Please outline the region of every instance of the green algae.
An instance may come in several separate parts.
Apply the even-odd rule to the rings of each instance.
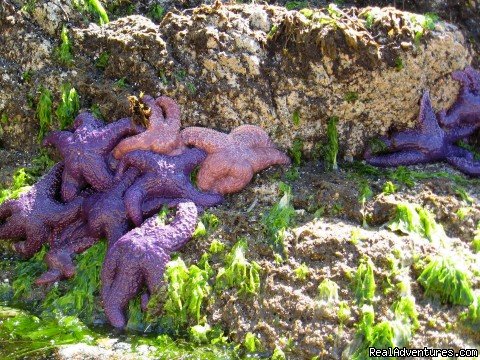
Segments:
[[[2,345],[0,348],[0,354],[1,358],[6,360],[23,359],[27,357],[30,359],[35,355],[44,355],[49,353],[57,347],[63,345],[78,343],[92,343],[93,339],[92,333],[76,316],[65,316],[55,313],[49,315],[45,314],[40,317],[35,316],[24,311],[4,306],[0,306],[0,341]]]
[[[291,187],[284,183],[279,183],[279,190],[282,196],[278,203],[274,204],[268,213],[263,217],[262,221],[268,241],[271,245],[277,254],[282,254],[285,252],[284,241],[287,229],[291,226],[295,219],[296,213],[292,205],[293,197]]]
[[[354,288],[355,296],[359,305],[362,305],[366,303],[372,303],[375,293],[376,286],[374,276],[374,265],[369,256],[361,259],[358,267],[354,277]]]
[[[96,302],[96,298],[99,294],[100,288],[100,274],[107,247],[105,241],[100,241],[76,257],[76,265],[77,273],[72,279],[64,283],[64,288],[60,289],[58,285],[54,285],[46,296],[42,304],[42,308],[48,311],[58,310],[67,315],[76,315],[83,319],[88,323],[92,323],[95,310],[99,310]]]
[[[423,286],[426,296],[439,299],[442,303],[446,303],[469,306],[474,300],[474,296],[469,276],[453,259],[442,256],[437,256],[429,262],[417,280]]]
[[[226,257],[225,266],[219,269],[216,279],[216,289],[237,288],[239,294],[245,294],[254,295],[258,293],[260,286],[260,277],[259,273],[261,269],[260,265],[253,261],[251,262],[246,259],[246,252],[248,247],[246,239],[240,239],[233,247]]]
[[[436,222],[434,215],[427,210],[416,204],[401,203],[397,205],[395,218],[388,224],[388,228],[392,231],[396,232],[400,232],[404,234],[417,234],[433,242],[437,242],[441,243],[446,237],[445,233],[442,226]]]

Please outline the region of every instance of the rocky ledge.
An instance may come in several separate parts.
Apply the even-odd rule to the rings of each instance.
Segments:
[[[347,159],[361,155],[366,141],[393,128],[400,129],[414,125],[418,112],[418,103],[423,90],[430,88],[434,107],[440,109],[450,106],[458,92],[458,84],[450,79],[450,73],[468,65],[472,58],[463,35],[456,26],[445,22],[433,22],[427,17],[390,8],[352,8],[343,10],[333,6],[320,10],[289,11],[282,7],[266,5],[215,5],[168,13],[159,25],[140,15],[124,17],[103,26],[73,22],[67,33],[72,42],[73,60],[69,65],[61,65],[55,56],[62,17],[68,18],[69,11],[54,13],[36,11],[31,17],[7,2],[0,14],[0,29],[2,33],[0,79],[0,112],[3,116],[0,143],[7,148],[33,150],[37,145],[38,122],[34,109],[40,87],[51,89],[55,102],[60,96],[61,83],[68,82],[79,91],[82,107],[97,106],[107,120],[117,119],[128,114],[127,95],[134,93],[165,94],[174,98],[182,105],[183,126],[204,125],[226,131],[241,124],[249,123],[263,126],[281,147],[289,149],[296,138],[302,140],[306,152],[314,151],[317,144],[325,142],[328,119],[337,116],[341,152]]]

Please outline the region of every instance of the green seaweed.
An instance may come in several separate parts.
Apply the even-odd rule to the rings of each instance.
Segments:
[[[388,148],[384,141],[378,138],[374,138],[369,141],[369,147],[373,155],[374,154],[380,154],[385,152],[388,151]]]
[[[199,221],[195,230],[192,237],[195,238],[204,238],[208,236],[217,229],[219,225],[219,221],[216,215],[212,214],[208,212],[204,212],[200,217]]]
[[[100,69],[102,70],[106,70],[105,69],[108,65],[110,57],[110,53],[105,51],[100,54],[95,63],[95,66]]]
[[[40,94],[36,110],[36,115],[39,121],[39,129],[38,140],[41,141],[44,137],[47,132],[51,130],[52,122],[52,95],[51,91],[47,89],[42,87],[40,90]]]
[[[358,267],[354,277],[354,290],[356,299],[358,304],[362,305],[366,303],[371,303],[374,297],[375,293],[376,286],[374,276],[374,265],[369,257],[365,257],[361,259]]]
[[[346,102],[350,102],[352,103],[358,100],[359,96],[357,92],[351,91],[350,91],[345,94],[344,99]]]
[[[473,301],[465,312],[461,314],[460,318],[467,326],[471,328],[475,331],[480,331],[480,295],[476,295]]]
[[[47,270],[46,264],[44,263],[43,259],[47,251],[46,246],[43,246],[41,250],[28,260],[18,261],[15,265],[14,269],[15,279],[12,283],[14,301],[19,301],[30,297],[33,283],[37,277]]]
[[[22,76],[22,80],[26,83],[29,83],[32,79],[34,73],[33,70],[27,70],[23,72],[21,76]]]
[[[216,239],[214,239],[211,243],[209,248],[209,252],[212,254],[216,254],[224,251],[225,249],[225,244]]]
[[[397,71],[401,71],[405,66],[402,58],[401,57],[397,57],[395,60],[395,67]]]
[[[338,284],[333,281],[329,279],[325,279],[318,285],[318,295],[317,297],[321,304],[326,304],[330,305],[339,302],[339,288]]]
[[[57,313],[47,314],[38,317],[16,309],[0,306],[0,338],[6,340],[0,351],[2,359],[9,360],[31,358],[36,354],[44,355],[58,346],[83,342],[89,344],[93,342],[93,335],[83,323],[77,318],[73,316],[64,316]]]
[[[293,123],[295,126],[299,126],[301,121],[300,114],[300,113],[299,109],[295,109],[292,115],[292,119]]]
[[[293,142],[291,149],[289,149],[289,153],[293,160],[293,165],[298,166],[300,165],[302,161],[302,156],[303,148],[304,144],[302,139],[296,138]]]
[[[203,269],[193,264],[188,268],[180,257],[168,263],[165,271],[164,278],[167,285],[166,301],[163,309],[167,318],[168,318],[178,332],[190,322],[199,324],[202,318],[201,313],[202,307],[211,292],[211,287],[208,281],[211,275],[211,272],[208,266]]]
[[[59,122],[60,129],[63,130],[70,127],[78,113],[80,108],[80,103],[78,94],[75,88],[74,88],[68,83],[63,83],[61,89],[61,101],[57,108],[55,113]]]
[[[127,85],[127,81],[126,77],[123,77],[119,79],[114,83],[114,86],[118,87],[120,89],[125,89]]]
[[[305,281],[310,274],[310,270],[308,266],[304,263],[302,263],[299,267],[294,270],[295,275],[298,280]]]
[[[283,254],[284,252],[284,241],[287,229],[291,226],[295,218],[296,214],[295,210],[291,204],[293,198],[291,190],[291,187],[286,184],[281,182],[279,185],[279,189],[282,196],[278,203],[274,204],[268,213],[262,218],[262,222],[269,241],[273,247],[275,252]]]
[[[165,8],[163,7],[159,4],[155,3],[156,4],[152,4],[149,9],[147,15],[151,20],[159,22],[164,17],[165,13]]]
[[[286,360],[286,356],[284,352],[281,348],[277,346],[274,350],[272,355],[270,359],[273,360]]]
[[[219,290],[229,288],[237,288],[239,294],[254,295],[258,293],[260,286],[260,273],[261,267],[254,261],[251,262],[246,259],[246,252],[248,247],[246,239],[240,239],[232,248],[230,252],[227,255],[225,261],[225,266],[219,269],[216,278],[216,288]]]
[[[420,275],[417,280],[424,288],[426,296],[439,299],[442,303],[446,303],[469,306],[474,299],[468,274],[458,266],[458,262],[446,257],[441,256],[437,256],[430,261]]]
[[[58,286],[54,286],[46,296],[42,306],[46,310],[51,311],[56,310],[61,312],[66,315],[74,315],[84,319],[87,323],[91,323],[97,305],[95,299],[99,293],[100,287],[100,275],[107,248],[106,241],[99,241],[84,252],[76,257],[76,275],[66,284],[68,288],[60,290]]]
[[[37,0],[26,0],[21,8],[21,11],[31,15],[37,6]]]
[[[244,342],[243,340],[243,345],[247,352],[251,353],[255,353],[256,352],[262,348],[262,345],[259,339],[253,333],[249,332],[248,331],[245,335]]]
[[[14,173],[11,186],[8,188],[0,188],[0,205],[4,200],[18,198],[22,193],[28,191],[38,178],[54,165],[54,161],[49,157],[46,151],[42,149],[36,157],[32,159],[31,164],[28,168],[18,168]]]
[[[325,168],[328,170],[334,170],[334,171],[338,170],[337,157],[339,149],[339,144],[337,126],[339,119],[335,116],[329,119],[327,127],[327,136],[328,140],[325,149]]]
[[[367,218],[366,203],[368,199],[372,198],[373,194],[373,192],[369,185],[367,181],[362,181],[360,185],[361,185],[359,192],[359,202],[361,205],[361,210],[360,210],[362,217],[362,225],[365,229],[368,225],[367,222]]]
[[[59,46],[56,50],[56,55],[59,61],[64,65],[69,65],[73,62],[72,45],[68,35],[68,30],[66,26],[63,26],[62,29],[60,37],[61,41],[60,45]]]
[[[289,1],[285,3],[285,8],[288,10],[299,10],[308,7],[308,2],[306,1]]]
[[[109,22],[109,18],[107,13],[100,0],[74,0],[77,6],[87,11],[96,16],[98,16],[98,21],[100,25],[108,24]]]
[[[405,300],[400,300],[393,305],[394,311],[394,315],[393,320],[375,323],[375,316],[373,307],[369,305],[363,305],[361,319],[357,326],[357,330],[355,334],[354,341],[349,348],[349,359],[356,360],[361,360],[369,358],[369,348],[383,349],[406,346],[411,339],[415,330],[418,326],[417,314],[414,307],[413,297],[406,297]],[[387,358],[385,356],[380,358]]]
[[[446,236],[442,226],[436,222],[434,216],[427,210],[416,204],[402,203],[397,204],[397,205],[395,218],[389,222],[388,227],[391,231],[397,231],[406,234],[417,234],[433,242],[441,242],[445,240]]]
[[[138,344],[144,344],[154,348],[155,349],[151,355],[157,360],[188,359],[215,360],[231,360],[240,359],[234,347],[230,345],[218,342],[219,337],[223,342],[223,337],[220,335],[216,337],[214,336],[219,333],[214,328],[207,334],[207,339],[210,344],[206,345],[195,343],[181,339],[174,340],[166,334],[160,335],[153,339],[149,338],[142,338],[138,339]]]
[[[389,181],[386,181],[382,189],[382,192],[387,195],[395,193],[397,191],[397,187],[396,186],[393,182]]]
[[[456,194],[465,202],[470,205],[472,205],[473,204],[475,200],[470,196],[464,188],[460,186],[456,186],[454,189]]]
[[[480,160],[480,150],[473,145],[470,144],[463,140],[457,143],[458,146],[463,148],[469,151],[473,154],[474,158],[476,161]]]
[[[474,237],[471,244],[472,248],[475,253],[479,253],[480,251],[480,221],[477,225],[476,229],[474,232]]]

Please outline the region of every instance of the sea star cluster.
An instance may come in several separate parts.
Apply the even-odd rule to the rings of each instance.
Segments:
[[[145,128],[128,117],[106,125],[88,112],[81,113],[75,120],[72,131],[56,131],[45,137],[44,146],[55,146],[63,160],[56,165],[28,191],[15,200],[9,200],[0,205],[0,239],[14,239],[14,250],[28,258],[40,250],[43,244],[48,244],[50,248],[44,259],[49,269],[36,280],[36,284],[47,284],[75,276],[74,255],[83,252],[101,238],[106,238],[109,246],[102,272],[102,298],[107,319],[116,327],[125,327],[125,311],[129,301],[146,285],[149,291],[142,296],[143,303],[162,282],[164,270],[172,251],[180,249],[190,238],[196,225],[198,211],[222,203],[224,194],[240,191],[250,182],[254,173],[274,164],[289,164],[288,157],[275,148],[265,131],[258,127],[249,125],[240,126],[227,135],[213,130],[195,127],[180,130],[180,109],[173,99],[164,96],[154,99],[149,96],[142,96],[142,108],[148,116]],[[176,218],[169,225],[159,226],[156,214],[164,205],[177,208]],[[200,168],[198,175],[198,190],[191,180],[191,175],[196,167]]]
[[[475,161],[473,153],[457,145],[458,141],[467,138],[480,128],[480,73],[469,66],[462,71],[457,71],[452,74],[453,79],[459,81],[461,85],[460,92],[454,104],[447,110],[442,110],[436,114],[432,107],[428,91],[424,93],[421,102],[418,124],[416,128],[394,133],[390,138],[384,137],[380,139],[385,148],[378,154],[374,154],[372,150],[368,149],[365,154],[366,161],[371,165],[386,167],[443,161],[447,162],[466,174],[473,176],[480,176],[480,161]]]

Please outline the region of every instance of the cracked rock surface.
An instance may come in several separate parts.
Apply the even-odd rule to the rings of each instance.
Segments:
[[[434,28],[415,41],[411,13],[385,7],[370,28],[365,27],[365,15],[373,9],[345,9],[327,25],[318,21],[318,17],[329,16],[326,10],[308,17],[299,12],[272,5],[240,5],[204,6],[182,12],[169,12],[158,25],[140,14],[122,17],[103,26],[88,24],[61,11],[57,14],[71,20],[69,35],[73,45],[74,60],[70,66],[60,65],[53,54],[59,43],[59,30],[51,37],[52,29],[43,25],[36,14],[27,17],[16,5],[7,2],[0,13],[3,41],[1,45],[0,87],[5,90],[0,95],[0,112],[6,116],[2,121],[1,143],[5,148],[35,150],[38,121],[33,116],[41,84],[52,91],[54,108],[58,104],[61,84],[69,81],[79,92],[82,107],[97,106],[107,121],[126,116],[128,107],[127,94],[141,92],[172,96],[181,106],[183,126],[211,126],[226,132],[239,125],[248,123],[262,126],[282,149],[290,148],[295,138],[302,138],[307,152],[311,152],[316,143],[325,141],[327,120],[333,116],[339,116],[340,149],[347,159],[361,154],[366,141],[372,137],[385,134],[390,127],[405,128],[414,126],[422,89],[431,88],[433,107],[446,109],[454,100],[459,87],[449,76],[452,71],[462,69],[471,62],[472,56],[464,36],[455,25],[439,21]],[[107,66],[98,67],[98,58],[103,54],[109,54]],[[31,80],[21,79],[24,71],[32,71]]]

